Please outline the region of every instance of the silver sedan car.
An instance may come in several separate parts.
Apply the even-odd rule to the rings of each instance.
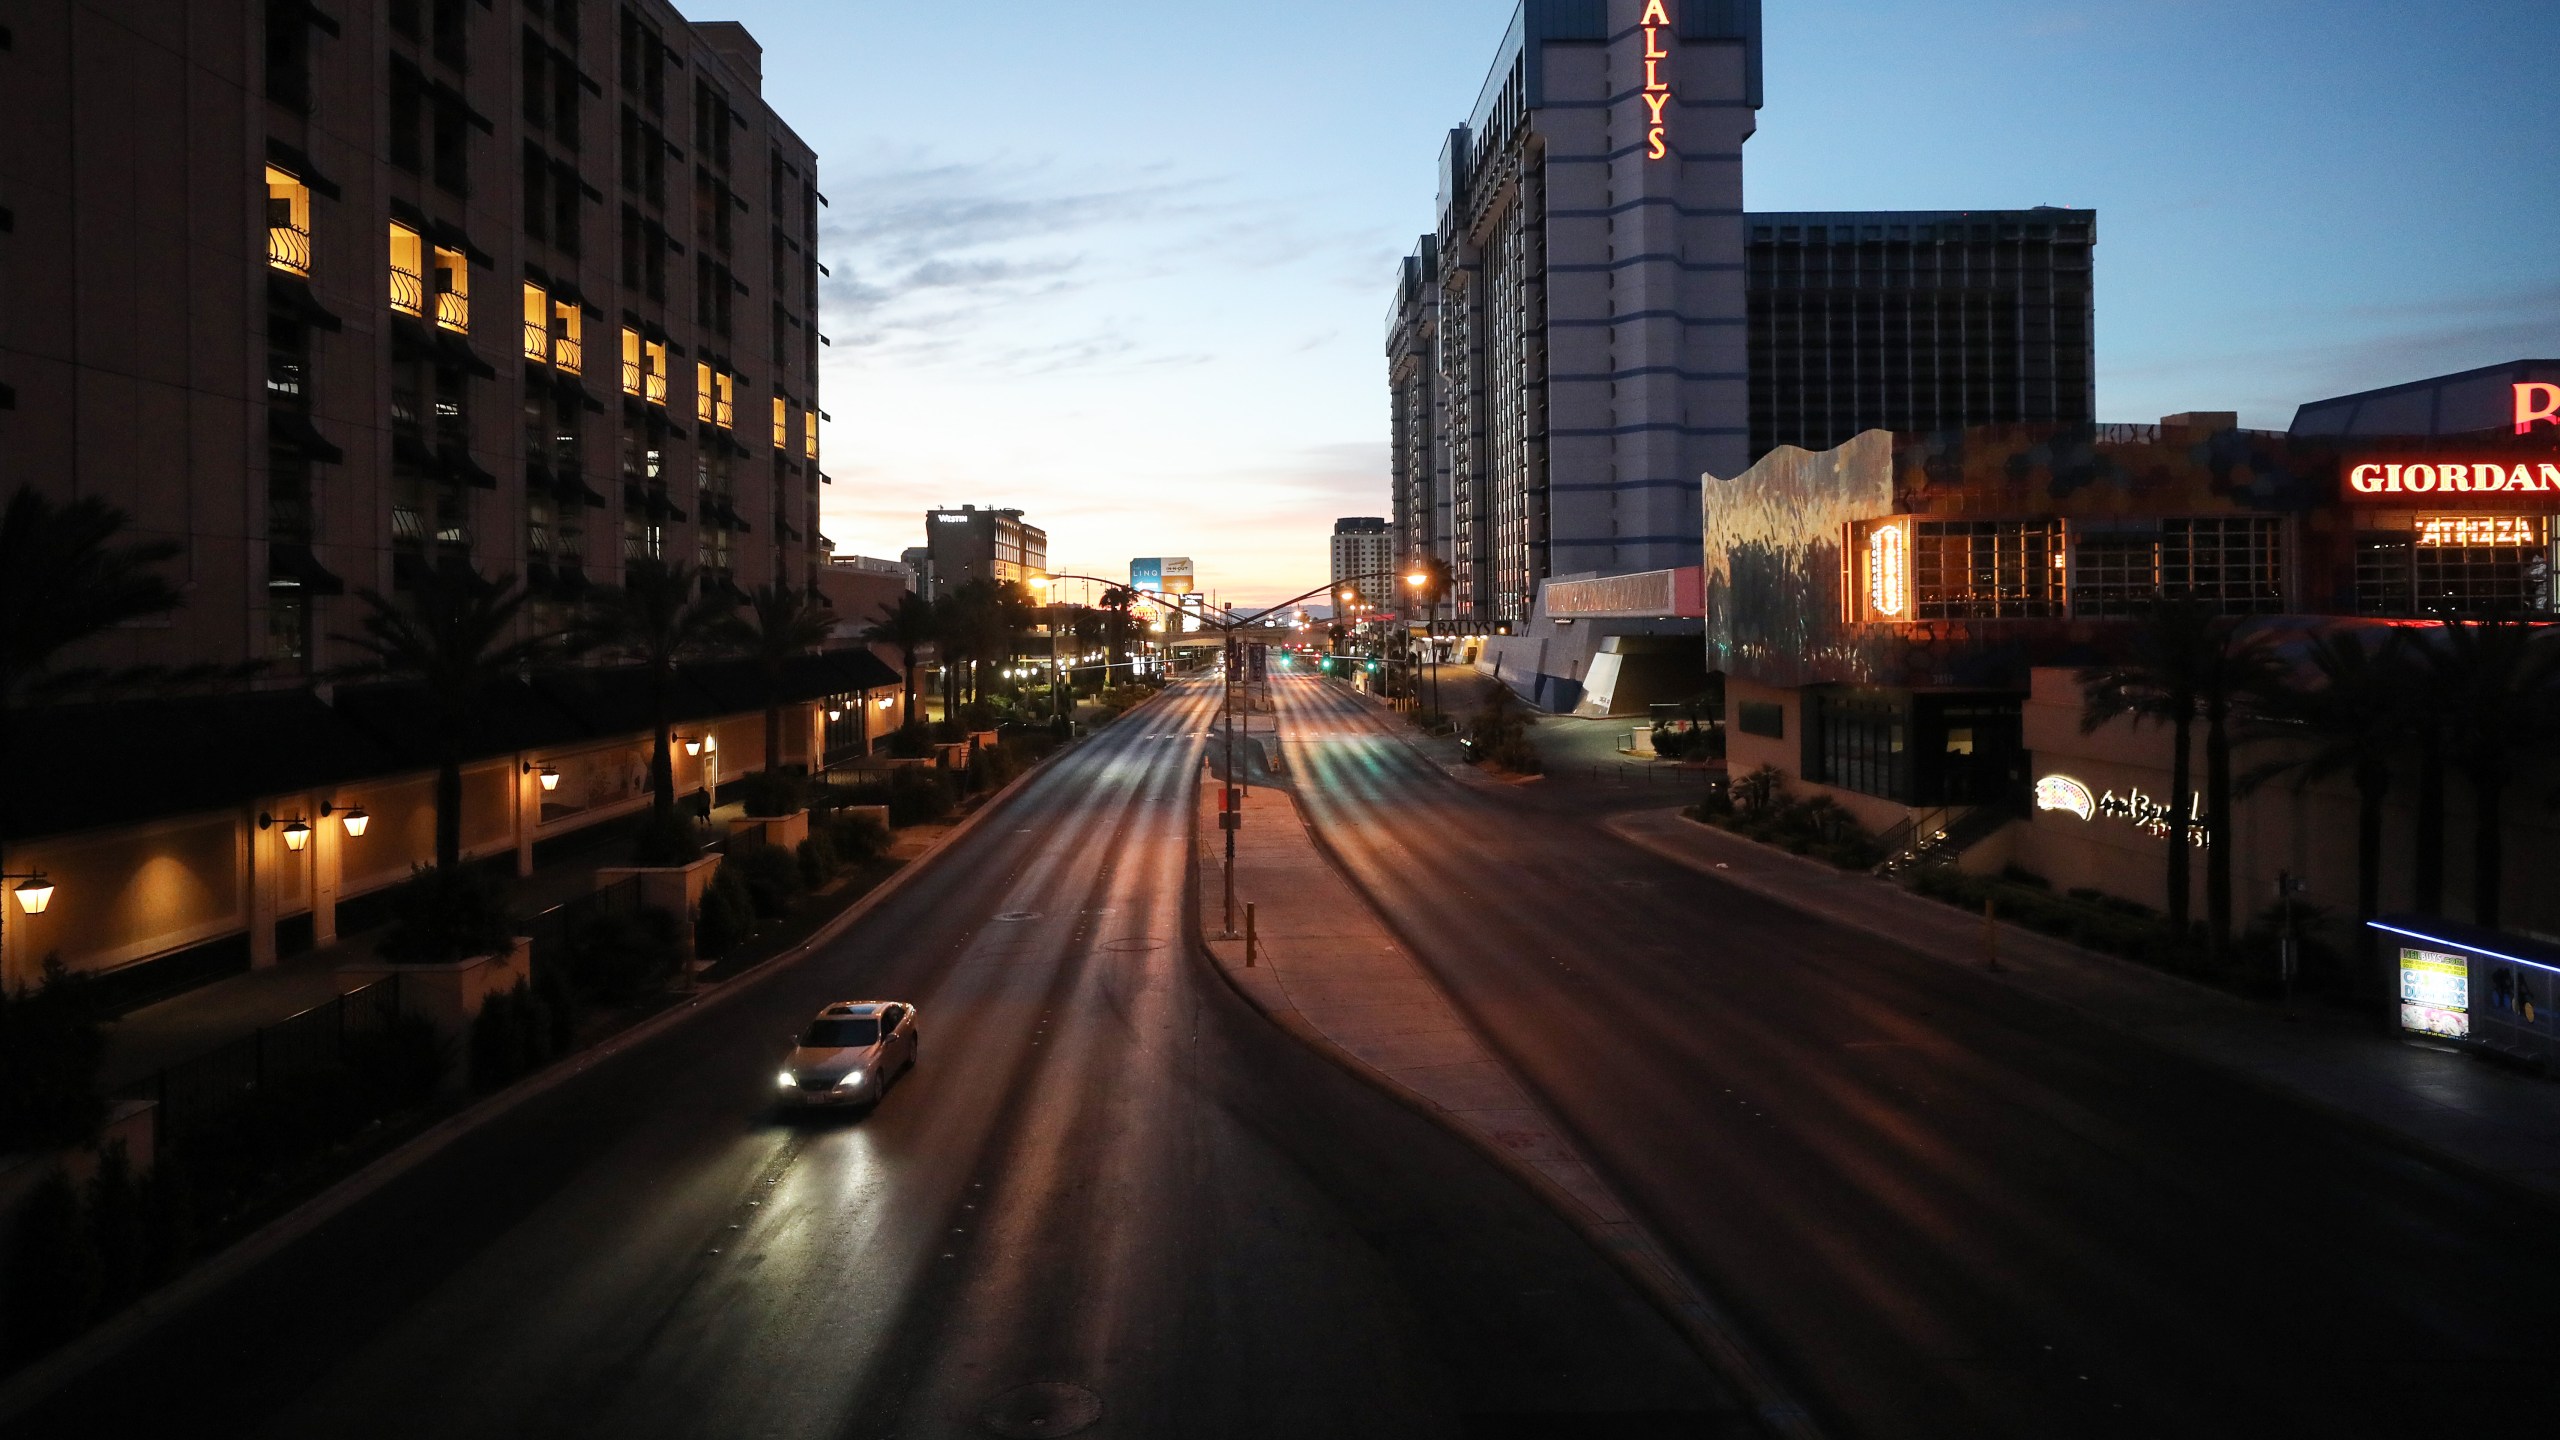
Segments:
[[[838,1002],[823,1009],[797,1039],[777,1079],[781,1102],[791,1106],[870,1106],[880,1101],[891,1081],[917,1062],[917,1016],[912,1004],[875,1002]]]

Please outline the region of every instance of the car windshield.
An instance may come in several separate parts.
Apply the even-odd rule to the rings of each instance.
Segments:
[[[878,1023],[874,1018],[820,1019],[812,1023],[802,1042],[804,1047],[828,1049],[865,1047],[876,1043],[879,1037]]]

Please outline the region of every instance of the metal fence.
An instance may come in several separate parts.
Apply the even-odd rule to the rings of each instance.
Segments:
[[[599,916],[637,914],[641,901],[638,877],[628,877],[590,893],[579,895],[535,915],[527,921],[520,932],[532,939],[531,964],[537,971],[566,960],[568,947],[576,934]]]
[[[343,1065],[350,1042],[381,1028],[402,1013],[400,976],[394,974],[343,994],[197,1056],[162,1069],[122,1089],[113,1099],[153,1101],[155,1150],[220,1123],[266,1092],[307,1077],[331,1072]]]

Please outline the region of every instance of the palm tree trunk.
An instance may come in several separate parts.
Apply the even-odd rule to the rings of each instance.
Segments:
[[[2421,725],[2414,853],[2414,907],[2421,913],[2440,916],[2443,906],[2445,771],[2440,728],[2430,723]]]
[[[463,801],[462,773],[459,758],[448,751],[440,757],[435,780],[435,853],[437,871],[449,878],[459,869],[461,848],[461,812]]]
[[[2217,962],[2228,952],[2232,938],[2233,912],[2231,849],[2231,751],[2227,723],[2228,704],[2218,696],[2209,708],[2207,749],[2206,843],[2208,920],[2211,951]]]
[[[2474,798],[2475,820],[2473,844],[2474,920],[2482,926],[2493,928],[2499,926],[2502,896],[2504,756],[2498,752],[2473,751],[2466,768]]]
[[[2380,913],[2383,824],[2388,774],[2368,768],[2357,776],[2358,807],[2357,828],[2358,860],[2357,896],[2358,944],[2367,962],[2361,973],[2374,976],[2379,992],[2396,1022],[2398,998],[2390,967],[2375,968],[2377,956],[2388,951],[2377,944],[2376,933],[2366,924]]]
[[[657,666],[652,668],[650,690],[654,741],[651,765],[652,810],[654,819],[662,829],[673,821],[675,810],[675,787],[672,763],[672,729],[668,714],[666,677]]]
[[[904,691],[901,715],[901,730],[914,725],[918,691],[915,678],[916,650],[912,647],[901,647]]]
[[[2166,803],[2170,814],[2166,878],[2167,917],[2182,944],[2186,940],[2191,909],[2191,889],[2189,796],[2192,788],[2191,763],[2191,721],[2183,711],[2172,721],[2173,751],[2170,787],[2172,792]]]

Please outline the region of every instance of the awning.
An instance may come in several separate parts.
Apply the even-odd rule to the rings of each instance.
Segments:
[[[270,161],[293,174],[321,196],[333,200],[342,199],[341,188],[317,170],[307,155],[302,150],[271,137],[266,148]]]
[[[320,433],[306,414],[299,411],[270,405],[268,413],[271,440],[315,461],[332,464],[344,463],[344,451]]]
[[[494,490],[500,487],[496,476],[479,466],[464,447],[457,445],[445,445],[438,454],[445,472],[450,478],[479,488]]]
[[[276,591],[296,591],[309,595],[335,596],[345,594],[345,584],[340,578],[321,565],[308,547],[300,544],[272,543],[270,547],[269,589]]]
[[[496,379],[496,369],[479,356],[465,337],[450,330],[437,326],[432,336],[436,358],[440,363],[461,369],[482,379]]]
[[[343,330],[343,320],[318,301],[305,281],[270,267],[267,271],[269,303],[272,308],[315,328],[334,333]]]

